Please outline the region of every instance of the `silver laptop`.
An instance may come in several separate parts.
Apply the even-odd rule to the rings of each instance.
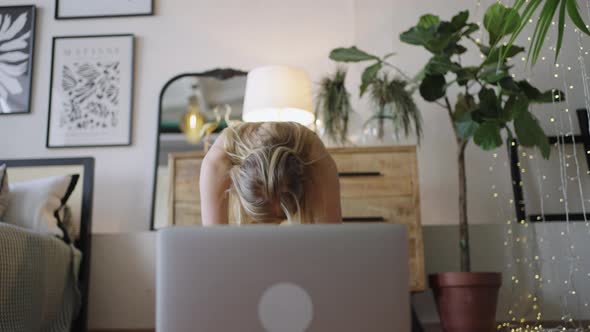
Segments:
[[[205,332],[298,332],[309,331],[332,332],[359,332],[410,331],[410,316],[407,236],[405,226],[385,224],[365,225],[333,225],[263,226],[177,227],[157,231],[157,301],[156,332],[200,331]]]

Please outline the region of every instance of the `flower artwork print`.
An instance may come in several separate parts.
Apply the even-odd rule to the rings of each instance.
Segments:
[[[54,39],[49,128],[47,147],[76,147],[129,145],[130,141],[133,73],[133,35],[117,35],[113,36],[60,37]]]
[[[31,79],[33,55],[35,16],[35,6],[19,6],[17,7],[0,7],[0,114],[28,113],[30,111]]]

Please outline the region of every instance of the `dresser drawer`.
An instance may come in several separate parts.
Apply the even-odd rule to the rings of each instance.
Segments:
[[[201,212],[200,203],[196,202],[186,201],[176,201],[174,204],[174,215],[173,222],[174,220],[174,225],[179,226],[200,225],[202,224],[201,217]]]
[[[397,154],[387,153],[333,153],[332,156],[337,165],[338,171],[341,176],[350,177],[370,173],[374,175],[391,176],[401,178],[411,176],[413,165],[407,161],[412,160],[414,156],[409,153],[401,153]]]
[[[171,169],[174,173],[170,178],[174,180],[173,187],[173,196],[177,199],[184,201],[192,201],[196,202],[200,201],[199,182],[200,171],[202,160],[198,159],[178,159],[169,164],[174,165]]]
[[[412,207],[411,200],[414,198],[407,196],[399,197],[358,198],[351,198],[345,197],[341,198],[342,214],[344,221],[359,222],[384,222],[408,225],[411,231],[415,229],[417,215]]]
[[[340,176],[340,187],[341,197],[350,198],[377,197],[402,196],[410,196],[413,192],[413,185],[411,177],[383,176]]]

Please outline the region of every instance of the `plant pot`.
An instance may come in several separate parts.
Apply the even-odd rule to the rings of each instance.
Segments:
[[[496,311],[499,289],[502,282],[501,273],[449,272],[429,275],[430,286],[433,290],[442,327],[444,332],[490,332],[496,330]]]

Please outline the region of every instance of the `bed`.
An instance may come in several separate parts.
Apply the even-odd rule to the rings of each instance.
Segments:
[[[14,185],[32,182],[47,178],[56,178],[68,176],[73,180],[69,183],[66,197],[60,203],[65,208],[60,210],[60,217],[55,210],[55,218],[64,218],[65,213],[70,222],[68,230],[63,229],[62,237],[51,233],[41,232],[12,224],[8,221],[16,212],[7,211],[0,215],[5,222],[0,223],[0,249],[4,250],[0,264],[0,311],[12,310],[11,319],[16,321],[14,331],[21,331],[41,324],[28,322],[32,313],[41,320],[53,314],[46,309],[47,304],[51,299],[52,288],[46,285],[58,285],[64,308],[53,308],[59,312],[59,319],[68,321],[59,323],[59,326],[67,326],[70,332],[86,332],[90,267],[91,243],[91,224],[94,169],[94,158],[68,158],[61,159],[0,160],[0,167],[5,163],[8,181]],[[22,197],[33,199],[38,195],[38,191],[32,194],[19,196],[18,188],[13,192],[9,192],[13,196],[7,205],[10,206],[20,199],[29,205]],[[20,298],[25,299],[34,298],[35,301],[18,303],[17,308],[2,308],[2,301],[12,302]],[[58,323],[43,324],[42,331],[59,331],[54,328]],[[11,322],[1,321],[5,327],[10,326]],[[64,276],[65,280],[57,280],[59,273]],[[70,265],[63,267],[62,261],[66,261]],[[42,299],[42,305],[37,305],[37,299]],[[47,274],[46,280],[38,280]],[[31,203],[28,209],[37,204]],[[0,194],[2,189],[2,182],[0,182]],[[27,294],[14,294],[20,292]]]

